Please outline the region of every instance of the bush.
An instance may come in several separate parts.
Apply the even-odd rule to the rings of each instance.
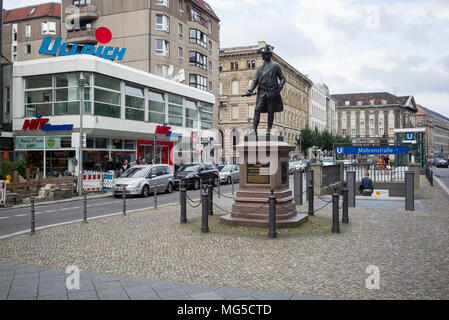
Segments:
[[[6,176],[9,175],[13,176],[13,169],[14,163],[10,161],[3,161],[0,173],[0,179],[2,180],[6,180]]]
[[[16,167],[17,172],[18,170],[19,175],[23,177],[24,179],[28,178],[26,176],[27,162],[28,161],[22,160],[21,160],[17,162]]]

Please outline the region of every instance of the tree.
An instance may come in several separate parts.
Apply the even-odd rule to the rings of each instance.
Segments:
[[[301,130],[300,138],[296,140],[296,144],[300,147],[300,152],[305,156],[306,156],[307,150],[313,146],[314,146],[315,142],[315,138],[314,133],[310,128],[306,127],[306,128]]]

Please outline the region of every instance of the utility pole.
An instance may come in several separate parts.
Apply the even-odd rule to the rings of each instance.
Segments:
[[[80,127],[79,132],[80,130],[79,147],[79,162],[78,183],[79,189],[78,187],[79,196],[82,196],[83,188],[83,144],[84,140],[83,133],[83,117],[85,105],[84,104],[84,94],[86,83],[87,82],[84,78],[82,71],[80,74],[79,84],[80,92]]]

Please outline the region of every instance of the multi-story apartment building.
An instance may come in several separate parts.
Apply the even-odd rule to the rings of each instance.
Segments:
[[[323,84],[318,84],[314,83],[311,90],[310,99],[309,122],[309,127],[313,130],[323,131],[328,128],[327,101],[327,95],[328,91],[326,86]]]
[[[326,96],[327,124],[327,130],[331,133],[335,135],[339,132],[337,132],[338,126],[338,116],[336,107],[337,103],[337,101],[330,94],[327,86],[325,84],[326,92]]]
[[[171,77],[183,72],[185,79],[183,83],[212,93],[218,98],[219,19],[211,7],[204,0],[135,0],[131,1],[113,0],[62,0],[62,36],[69,42],[75,43],[98,44],[95,35],[96,28],[105,27],[111,30],[112,39],[108,45],[115,46],[128,49],[122,64],[165,77]],[[177,111],[173,110],[174,116]]]
[[[258,45],[221,49],[220,53],[219,116],[218,122],[219,136],[218,142],[223,149],[223,157],[232,162],[236,162],[238,157],[235,146],[242,140],[245,132],[251,128],[257,96],[247,97],[241,97],[249,88],[255,76],[258,67],[263,64],[263,59],[257,51],[267,44],[261,40]],[[306,127],[308,123],[310,92],[313,83],[308,77],[297,70],[275,53],[272,60],[279,63],[286,79],[286,83],[281,93],[284,104],[284,111],[275,115],[273,131],[284,137],[289,144],[294,145],[300,134],[300,130]],[[262,114],[259,129],[261,135],[266,130],[267,114]]]
[[[417,127],[422,127],[426,129],[426,143],[426,154],[429,159],[436,156],[441,156],[447,158],[449,155],[449,118],[422,106],[418,104],[417,106],[418,110],[416,118]]]
[[[49,57],[39,54],[39,49],[43,38],[48,36],[55,37],[59,37],[61,33],[61,3],[50,2],[48,3],[3,11],[2,63],[30,60]]]
[[[394,134],[394,129],[407,128],[415,128],[416,120],[417,107],[413,96],[408,96],[398,97],[386,92],[379,93],[334,94],[333,97],[337,100],[338,122],[338,134],[350,137],[354,143],[361,144],[379,144],[384,135],[389,143],[394,143],[395,139]]]

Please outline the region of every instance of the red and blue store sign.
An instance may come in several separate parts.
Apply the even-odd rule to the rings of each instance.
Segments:
[[[36,119],[27,119],[25,120],[23,125],[22,130],[26,131],[27,130],[41,130],[46,132],[51,131],[69,131],[73,130],[73,124],[55,125],[48,124],[49,120],[48,118],[42,118],[42,116],[36,115]]]

